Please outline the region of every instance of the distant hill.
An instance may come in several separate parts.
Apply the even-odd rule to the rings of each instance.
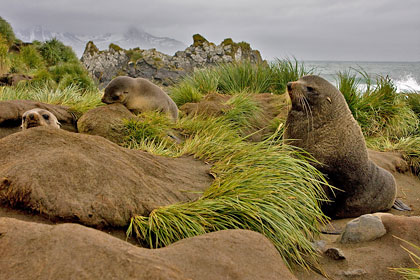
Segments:
[[[23,30],[15,30],[15,36],[25,42],[31,42],[35,40],[41,41],[41,42],[55,38],[67,45],[72,47],[78,57],[81,57],[88,41],[93,41],[99,49],[107,49],[110,43],[116,44],[125,49],[138,47],[145,49],[155,48],[159,51],[168,54],[173,54],[177,51],[186,49],[186,45],[183,43],[174,39],[166,37],[156,37],[140,29],[132,27],[124,33],[110,33],[95,35],[84,35],[65,32],[54,32],[40,26],[36,26],[32,28]]]

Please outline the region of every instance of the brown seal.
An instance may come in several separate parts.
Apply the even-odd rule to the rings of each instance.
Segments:
[[[27,111],[22,115],[22,123],[21,127],[23,131],[24,130],[34,127],[43,126],[48,126],[56,128],[60,128],[60,124],[55,115],[48,111],[44,109],[39,108],[35,108]]]
[[[133,78],[126,76],[120,76],[115,78],[106,86],[104,95],[101,101],[107,104],[117,103],[121,103],[134,113],[139,113],[147,111],[160,111],[169,114],[175,122],[178,117],[178,108],[172,99],[160,88],[148,80],[141,78]]]
[[[396,182],[391,173],[373,163],[369,158],[364,138],[360,127],[353,116],[342,93],[330,83],[321,77],[313,75],[309,75],[301,78],[297,81],[289,83],[287,86],[292,105],[287,118],[284,137],[288,143],[301,148],[308,152],[318,161],[314,166],[324,174],[330,184],[341,190],[334,190],[334,195],[330,189],[326,190],[328,197],[332,202],[322,206],[324,213],[331,217],[343,218],[348,217],[356,217],[364,214],[387,210],[393,206],[396,196]]]

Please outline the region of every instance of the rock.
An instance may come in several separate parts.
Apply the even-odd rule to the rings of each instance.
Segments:
[[[386,230],[380,218],[371,214],[367,214],[359,217],[348,222],[343,232],[339,238],[339,242],[344,243],[354,243],[370,241],[374,240],[386,234]]]
[[[396,152],[382,152],[370,150],[368,149],[369,158],[379,166],[385,169],[394,174],[399,173],[405,173],[409,171],[410,169],[409,164],[404,160],[402,155],[400,153]]]
[[[58,120],[61,124],[61,128],[70,131],[77,131],[76,124],[76,118],[67,107],[62,106],[58,105],[53,105],[35,101],[27,100],[12,100],[8,101],[0,101],[0,138],[4,137],[11,134],[15,133],[21,130],[20,128],[22,121],[22,115],[27,111],[35,108],[39,108],[47,110],[54,114]]]
[[[135,246],[100,231],[75,224],[48,225],[17,220],[9,218],[0,218],[0,252],[1,274],[4,279],[183,279],[200,279],[204,280],[219,279],[296,279],[288,270],[284,264],[281,257],[269,240],[259,233],[245,230],[228,230],[216,232],[182,240],[162,249],[146,249]]]
[[[50,129],[43,127],[35,127],[0,139],[0,204],[9,207],[30,210],[48,217],[53,220],[73,221],[95,227],[125,227],[134,214],[147,215],[155,208],[180,202],[190,201],[199,197],[199,192],[205,190],[212,182],[209,172],[209,166],[190,157],[178,158],[170,158],[150,155],[147,152],[123,148],[101,137],[68,132],[60,129]]]
[[[312,243],[312,247],[317,251],[320,253],[324,253],[326,250],[326,241],[324,240],[318,240],[313,242]]]
[[[335,260],[341,260],[345,259],[344,253],[338,248],[329,248],[323,253],[327,256]]]
[[[352,270],[343,271],[343,275],[349,278],[354,278],[362,276],[368,273],[363,269],[350,269]]]
[[[0,86],[14,86],[18,84],[19,82],[23,81],[32,80],[33,78],[33,77],[28,75],[22,74],[5,74],[0,76]]]
[[[236,43],[231,40],[224,40],[222,44],[217,46],[213,43],[209,42],[198,33],[193,36],[193,44],[184,50],[176,52],[174,56],[167,55],[155,50],[157,49],[144,50],[137,48],[129,50],[124,50],[114,45],[110,45],[109,50],[103,51],[99,51],[97,47],[92,42],[88,42],[81,60],[91,75],[101,88],[105,87],[115,76],[126,75],[133,77],[140,77],[155,81],[165,86],[172,85],[188,73],[192,73],[195,69],[213,66],[219,63],[224,63],[237,62],[246,60],[252,63],[259,63],[263,61],[260,53],[256,50],[252,50],[249,44],[244,42]]]
[[[102,106],[91,110],[87,112],[78,120],[77,124],[78,132],[93,135],[98,135],[103,137],[115,143],[119,144],[124,141],[124,126],[123,121],[131,119],[137,117],[129,111],[125,106],[119,103],[116,103],[105,106]]]

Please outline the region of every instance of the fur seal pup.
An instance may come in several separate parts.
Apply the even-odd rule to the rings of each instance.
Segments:
[[[47,110],[39,108],[35,108],[27,111],[22,115],[22,123],[21,127],[23,131],[24,130],[34,127],[43,126],[48,126],[56,128],[60,128],[61,125],[57,119],[55,115]]]
[[[309,75],[287,84],[288,93],[291,99],[292,107],[288,114],[284,136],[288,143],[301,148],[311,154],[319,163],[313,165],[324,174],[331,185],[339,189],[332,192],[329,188],[325,190],[329,198],[333,202],[322,205],[322,209],[326,215],[337,218],[354,217],[369,213],[388,210],[393,206],[396,198],[396,182],[391,173],[373,163],[369,158],[364,138],[360,127],[354,118],[348,106],[342,93],[328,81],[316,75]]]
[[[121,103],[134,113],[157,110],[170,115],[175,122],[178,117],[178,108],[174,101],[160,88],[148,80],[141,78],[133,78],[126,76],[120,76],[115,78],[106,86],[102,102],[107,104],[116,103]]]

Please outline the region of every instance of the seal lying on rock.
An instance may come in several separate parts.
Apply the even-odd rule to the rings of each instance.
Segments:
[[[22,116],[22,124],[21,126],[22,130],[28,129],[33,127],[44,126],[48,126],[56,128],[60,128],[60,124],[55,115],[44,109],[36,108],[25,112]]]
[[[170,115],[175,122],[178,117],[178,110],[177,106],[171,98],[161,89],[148,80],[141,78],[133,78],[126,76],[119,76],[114,79],[107,85],[102,101],[107,104],[117,103],[121,103],[134,113],[138,113],[157,110],[166,113]]]
[[[373,163],[369,158],[364,138],[361,129],[354,118],[341,92],[329,82],[319,76],[309,75],[301,78],[297,81],[288,83],[287,88],[293,105],[287,117],[284,139],[288,139],[288,143],[301,148],[310,153],[319,163],[313,164],[316,168],[326,175],[329,183],[340,190],[332,192],[329,188],[325,191],[332,202],[323,205],[323,210],[326,215],[337,218],[352,217],[357,217],[364,214],[387,210],[393,206],[396,198],[396,182],[391,173]]]

